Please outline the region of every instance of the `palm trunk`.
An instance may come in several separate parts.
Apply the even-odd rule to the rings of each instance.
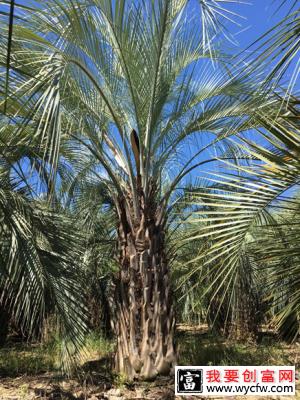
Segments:
[[[228,334],[229,338],[238,341],[252,341],[256,339],[258,332],[257,328],[259,324],[258,315],[258,307],[257,300],[251,291],[251,288],[248,287],[239,282],[237,299],[236,304],[232,313],[232,321],[228,330]]]
[[[253,292],[252,286],[248,285],[248,281],[244,278],[242,279],[237,279],[235,290],[235,294],[232,299],[227,297],[224,299],[219,295],[217,295],[212,299],[207,317],[208,323],[217,333],[236,341],[253,341],[257,336],[257,326],[259,325],[258,300]]]
[[[0,303],[0,346],[4,345],[5,344],[9,329],[9,315],[6,309]]]
[[[165,252],[164,229],[157,221],[157,212],[154,200],[148,205],[141,205],[139,218],[133,218],[133,210],[128,209],[128,203],[121,199],[119,203],[118,211],[120,223],[118,231],[120,272],[115,281],[113,302],[114,316],[113,327],[117,337],[116,366],[117,371],[126,375],[128,379],[139,378],[148,380],[154,378],[159,374],[169,374],[176,359],[174,344],[174,331],[175,323],[167,258]]]

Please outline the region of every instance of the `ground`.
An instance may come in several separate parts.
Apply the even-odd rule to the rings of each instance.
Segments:
[[[93,400],[106,399],[110,400],[139,399],[167,400],[174,399],[174,378],[161,378],[155,382],[127,384],[124,377],[112,374],[112,357],[113,345],[111,341],[103,339],[94,335],[87,340],[87,355],[77,372],[72,378],[66,378],[61,374],[57,361],[57,343],[52,341],[50,345],[28,345],[14,341],[0,351],[0,400],[46,400],[50,399],[57,400]],[[197,327],[179,326],[177,337],[179,356],[179,364],[184,365],[296,365],[296,370],[300,365],[300,342],[291,345],[278,341],[275,335],[269,332],[261,333],[257,343],[233,343],[210,333],[205,326]],[[297,396],[273,396],[274,399],[300,398],[300,386]],[[251,400],[271,399],[273,397],[251,396]],[[190,399],[200,399],[200,397],[190,397]],[[189,396],[183,399],[189,400]],[[235,397],[227,397],[228,400]]]

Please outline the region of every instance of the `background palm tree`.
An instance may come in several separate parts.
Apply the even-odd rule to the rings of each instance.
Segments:
[[[80,263],[83,253],[81,245],[82,235],[74,232],[74,222],[66,215],[49,208],[47,200],[33,198],[32,187],[28,186],[17,166],[20,161],[17,155],[16,148],[10,148],[8,155],[1,154],[1,161],[0,180],[1,184],[0,229],[1,256],[0,279],[1,297],[0,295],[2,343],[8,331],[9,318],[13,318],[17,326],[27,337],[40,336],[41,331],[44,321],[50,313],[55,315],[60,333],[64,338],[65,344],[62,349],[66,356],[62,358],[63,362],[69,362],[74,354],[74,344],[77,349],[82,346],[86,332],[85,303],[80,289],[82,280],[80,272],[81,268],[76,263]],[[2,144],[1,148],[7,150],[6,146]],[[5,136],[2,130],[1,139]],[[25,150],[21,150],[22,158]]]
[[[189,272],[189,277],[200,270],[209,268],[210,277],[214,276],[212,290],[225,298],[225,292],[231,298],[235,297],[237,281],[241,278],[245,281],[251,276],[253,268],[256,272],[255,288],[263,287],[261,305],[263,299],[270,310],[276,327],[283,337],[294,340],[299,336],[299,298],[298,247],[297,240],[299,197],[299,110],[289,103],[287,107],[289,111],[281,117],[272,116],[272,111],[258,116],[265,129],[257,131],[260,135],[254,141],[240,136],[239,147],[253,159],[250,165],[234,165],[227,163],[228,172],[209,179],[214,190],[194,196],[200,211],[195,213],[191,222],[196,227],[192,236],[196,241],[209,237],[213,244],[208,250],[192,260],[193,270]],[[214,229],[207,230],[205,226],[200,225],[203,208],[211,205],[216,210],[207,213]],[[245,263],[245,253],[252,255]],[[240,272],[241,267],[245,269],[242,276]],[[248,293],[247,300],[251,299]]]

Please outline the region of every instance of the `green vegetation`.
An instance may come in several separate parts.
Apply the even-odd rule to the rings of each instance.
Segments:
[[[59,371],[58,354],[54,345],[45,345],[39,344],[22,344],[8,345],[4,348],[1,349],[0,356],[0,372],[2,376],[18,376],[23,374],[36,375],[36,374],[51,371]]]
[[[289,346],[282,342],[275,340],[273,336],[265,336],[260,343],[234,343],[219,336],[214,335],[210,333],[200,335],[196,334],[183,335],[183,337],[179,337],[179,359],[180,365],[230,365],[234,366],[245,365],[295,365],[299,365],[299,360],[297,355],[299,351],[298,346]]]
[[[0,46],[8,51],[0,53],[0,373],[4,375],[68,373],[85,381],[101,377],[121,388],[136,380],[154,380],[171,374],[176,363],[229,364],[291,363],[298,362],[287,349],[297,349],[300,331],[300,195],[300,103],[296,81],[299,71],[299,0],[293,1],[289,14],[243,54],[224,53],[232,38],[226,27],[240,19],[223,0],[198,0],[192,8],[188,0],[53,0],[33,1],[24,4],[0,0]],[[196,335],[176,331],[176,322],[208,325],[208,333]],[[260,333],[263,325],[273,332],[275,342]]]
[[[59,339],[52,339],[46,343],[31,343],[17,342],[13,341],[6,344],[6,346],[0,349],[0,375],[5,376],[19,376],[24,374],[31,375],[35,375],[50,372],[54,373],[58,376],[61,376],[61,342]],[[106,357],[111,357],[115,346],[114,341],[110,341],[95,333],[91,333],[86,338],[84,346],[84,350],[81,361],[81,367],[86,362],[101,360],[105,360]],[[106,367],[111,368],[111,361]]]

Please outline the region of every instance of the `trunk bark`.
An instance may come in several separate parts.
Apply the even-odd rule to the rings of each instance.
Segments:
[[[233,340],[238,341],[255,341],[257,337],[258,332],[257,309],[255,306],[254,300],[252,300],[250,296],[247,298],[247,293],[243,293],[236,308],[232,317],[232,321],[229,327],[228,332],[228,337]]]
[[[175,322],[167,258],[165,250],[164,229],[158,218],[156,204],[153,199],[147,204],[143,204],[143,196],[140,196],[140,203],[139,218],[135,216],[128,200],[119,199],[118,214],[120,223],[118,231],[120,271],[114,282],[112,304],[114,319],[112,324],[117,338],[117,349],[115,359],[116,370],[125,375],[129,379],[139,378],[147,380],[153,379],[159,374],[169,374],[176,360],[176,356],[174,344],[174,334]]]
[[[6,309],[0,303],[0,346],[4,345],[6,341],[9,329],[9,315]]]

